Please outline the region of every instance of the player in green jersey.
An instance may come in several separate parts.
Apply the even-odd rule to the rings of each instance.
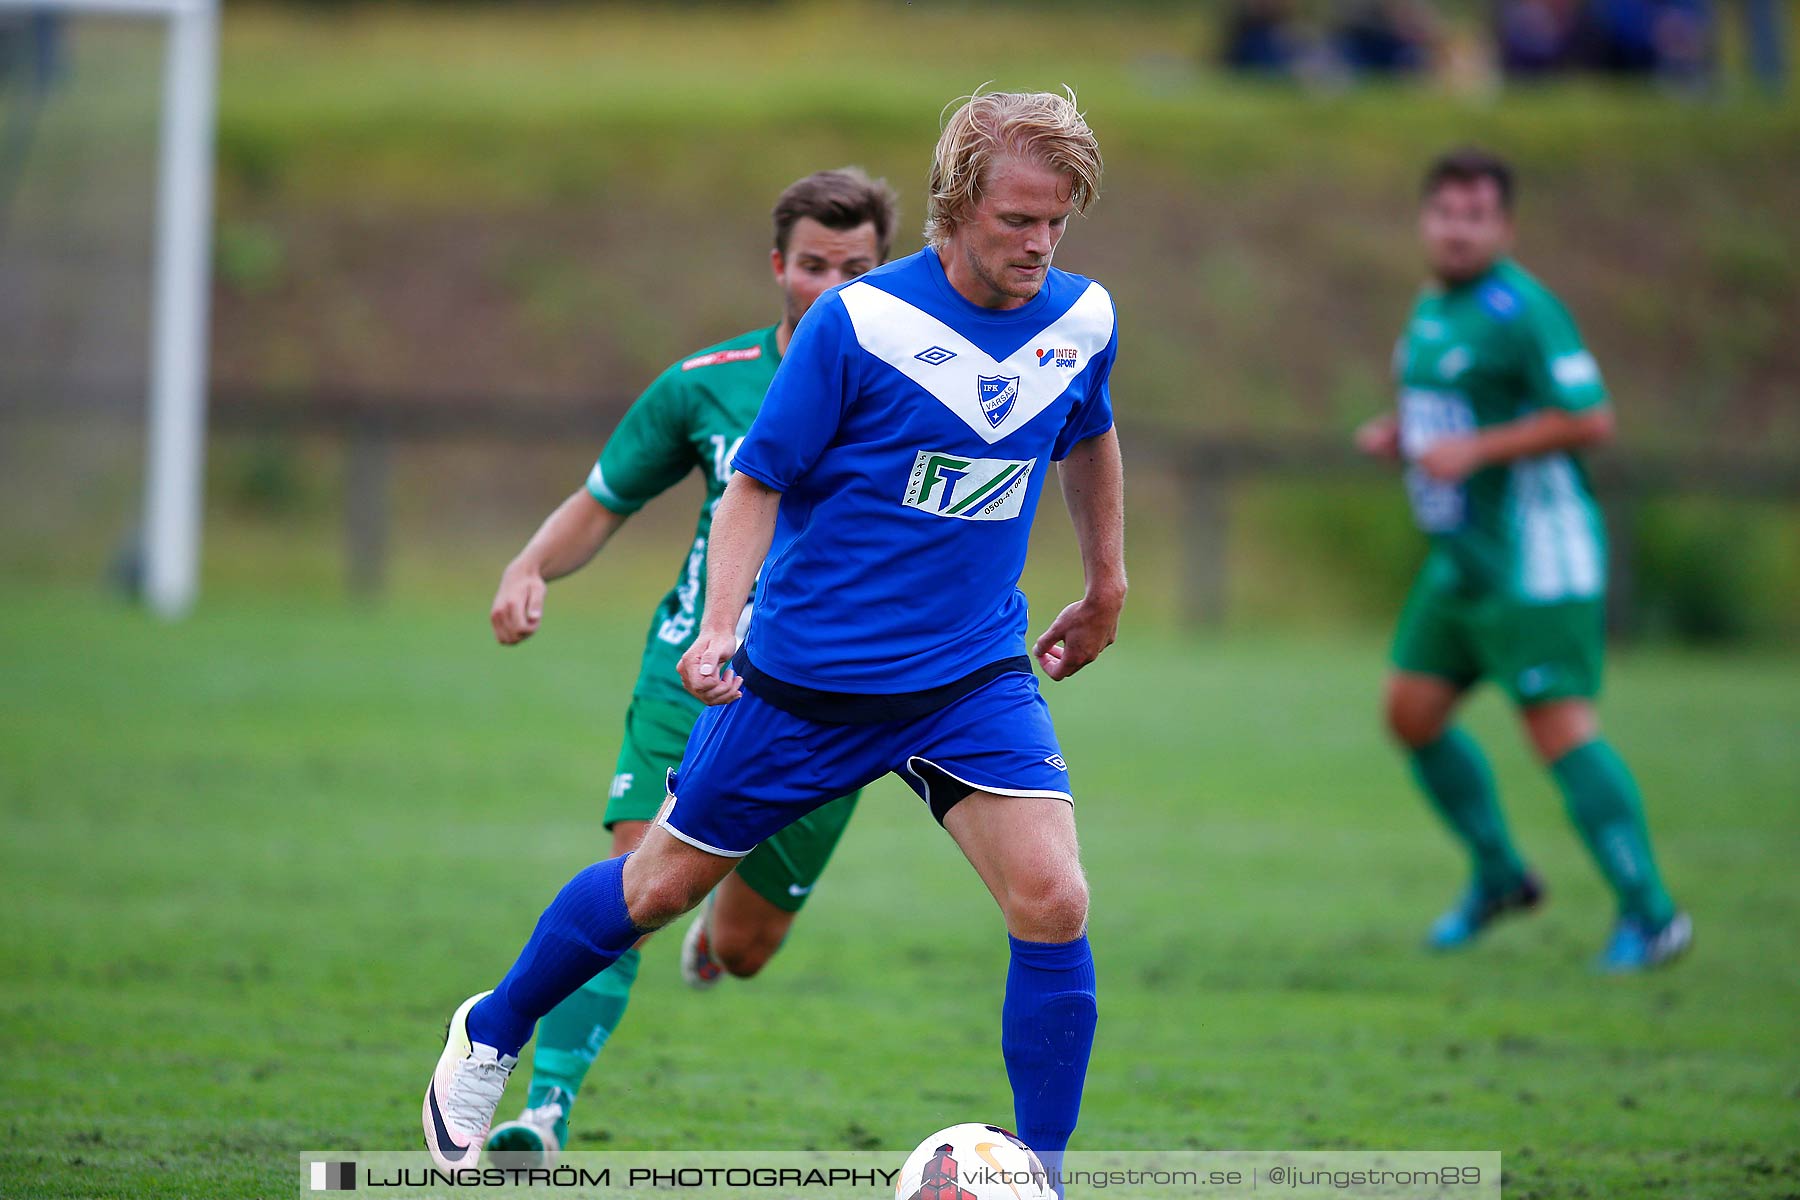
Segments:
[[[788,187],[773,210],[772,274],[784,300],[780,322],[708,348],[669,367],[635,402],[605,445],[586,482],[554,511],[504,572],[490,615],[496,637],[504,645],[519,644],[540,629],[547,583],[582,568],[632,513],[698,468],[707,493],[677,580],[652,617],[604,819],[615,856],[635,848],[664,803],[666,773],[677,766],[702,705],[683,688],[675,667],[693,639],[705,596],[707,547],[713,512],[731,474],[731,458],[755,416],[797,322],[820,294],[879,265],[887,256],[897,214],[894,195],[885,183],[851,168],[814,174]],[[696,987],[708,987],[722,975],[753,976],[777,950],[830,856],[857,802],[854,793],[816,811],[757,848],[725,879],[690,928],[682,949],[682,975]],[[538,1026],[530,1091],[522,1117],[493,1129],[487,1146],[513,1153],[519,1163],[548,1163],[566,1142],[568,1116],[589,1067],[622,1017],[639,962],[635,947],[551,1012]]]
[[[1618,901],[1618,921],[1598,963],[1606,970],[1631,971],[1666,963],[1689,946],[1692,922],[1670,900],[1655,863],[1637,784],[1623,761],[1600,733],[1595,708],[1604,656],[1605,531],[1579,453],[1612,437],[1613,417],[1599,371],[1566,310],[1547,289],[1511,259],[1513,175],[1504,161],[1476,149],[1440,157],[1425,175],[1420,229],[1433,280],[1418,299],[1396,352],[1399,408],[1359,429],[1356,442],[1367,453],[1402,461],[1416,521],[1431,545],[1398,623],[1385,701],[1387,727],[1409,752],[1416,779],[1474,861],[1474,880],[1463,898],[1430,927],[1427,944],[1441,950],[1467,945],[1502,915],[1537,907],[1544,891],[1509,837],[1487,761],[1477,743],[1451,721],[1458,704],[1477,681],[1491,679],[1514,700],[1535,753],[1554,775],[1572,819]]]

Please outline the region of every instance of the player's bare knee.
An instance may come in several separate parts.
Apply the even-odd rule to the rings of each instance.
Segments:
[[[751,978],[760,972],[772,958],[780,943],[779,939],[753,938],[723,942],[715,942],[711,948],[712,956],[728,974],[741,979]]]
[[[1035,878],[1014,888],[1009,898],[1008,922],[1011,927],[1027,940],[1049,942],[1071,941],[1080,936],[1086,927],[1089,904],[1089,888],[1078,870]]]
[[[706,887],[699,887],[677,863],[663,863],[636,873],[628,872],[625,879],[625,896],[627,908],[634,922],[641,928],[648,930],[661,928],[695,906],[705,896]]]
[[[759,973],[775,955],[793,924],[794,914],[777,909],[745,886],[740,878],[732,875],[721,886],[710,919],[710,953],[727,973],[738,978],[749,978]]]
[[[1382,719],[1385,730],[1397,741],[1405,743],[1406,713],[1403,697],[1394,681],[1390,680],[1384,687],[1381,702]]]
[[[628,888],[626,892],[626,906],[633,923],[640,929],[648,932],[663,928],[680,914],[681,910],[668,904],[668,891],[658,884],[652,883],[635,889]]]
[[[1598,719],[1591,704],[1579,700],[1555,702],[1525,710],[1524,722],[1529,740],[1540,762],[1547,766],[1553,764],[1570,752],[1595,739],[1599,734]]]
[[[1384,721],[1390,735],[1403,746],[1416,749],[1429,745],[1441,736],[1447,721],[1448,714],[1441,706],[1415,694],[1403,684],[1391,681],[1384,696]]]
[[[1400,711],[1390,714],[1388,724],[1389,732],[1402,747],[1415,750],[1428,746],[1441,736],[1443,726],[1441,721],[1436,721],[1415,712]]]

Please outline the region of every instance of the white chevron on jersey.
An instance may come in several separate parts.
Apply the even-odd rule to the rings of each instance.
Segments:
[[[1113,336],[1114,312],[1110,297],[1100,284],[1091,282],[1076,303],[1004,360],[996,360],[937,317],[869,283],[860,280],[843,287],[838,294],[850,318],[860,345],[926,390],[990,445],[1024,426],[1063,394],[1072,380],[1107,346]],[[979,376],[1018,377],[1020,394],[1003,420],[994,425],[983,411],[979,391]],[[1040,365],[1036,350],[1065,347],[1076,351],[1074,366]],[[931,364],[916,357],[934,347],[955,352],[953,357]]]

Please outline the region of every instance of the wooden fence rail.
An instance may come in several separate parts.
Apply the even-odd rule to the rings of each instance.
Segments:
[[[208,421],[215,432],[312,434],[339,437],[346,446],[344,537],[347,584],[355,595],[374,595],[382,589],[389,543],[391,468],[396,445],[465,438],[520,444],[554,443],[598,447],[630,402],[616,397],[581,404],[564,398],[420,397],[322,390],[277,391],[220,387],[213,392]],[[1322,480],[1375,479],[1387,469],[1356,454],[1341,434],[1195,433],[1122,422],[1119,434],[1131,467],[1168,472],[1178,484],[1181,537],[1180,612],[1190,625],[1217,624],[1227,610],[1231,492],[1243,480],[1267,478]],[[1593,456],[1592,470],[1607,509],[1613,564],[1611,596],[1615,628],[1633,629],[1634,509],[1648,497],[1682,494],[1791,503],[1800,502],[1800,459],[1788,454],[1710,451],[1656,454],[1612,450]],[[0,418],[20,412],[39,417],[99,412],[134,416],[142,410],[96,394],[84,402],[61,395],[55,405],[27,399],[11,389],[0,395]]]

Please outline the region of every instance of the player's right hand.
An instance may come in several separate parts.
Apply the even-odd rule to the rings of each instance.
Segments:
[[[1359,451],[1369,456],[1393,460],[1400,457],[1400,442],[1398,419],[1392,414],[1384,414],[1366,422],[1360,426],[1355,435],[1355,445]]]
[[[519,570],[509,567],[503,576],[490,611],[490,622],[498,641],[503,645],[514,645],[531,636],[539,628],[547,585],[539,571]]]
[[[706,705],[718,705],[733,702],[741,696],[742,680],[728,665],[738,645],[735,629],[711,632],[703,628],[680,660],[677,668],[684,687]]]

